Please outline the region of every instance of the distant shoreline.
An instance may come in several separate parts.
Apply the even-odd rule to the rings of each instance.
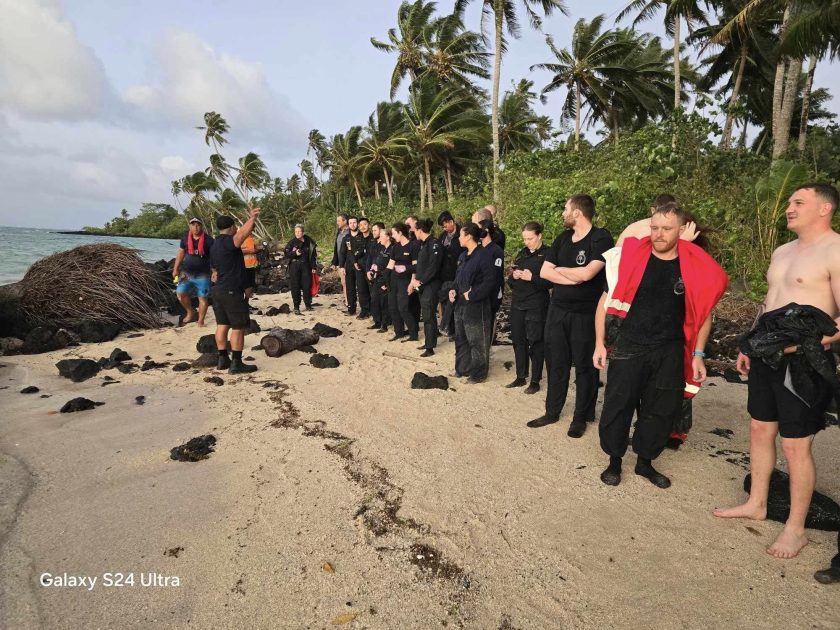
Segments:
[[[81,230],[72,231],[50,230],[53,233],[65,235],[77,235],[100,236],[135,238],[143,238],[161,240],[178,240],[178,237],[164,237],[143,235],[131,234],[122,234],[99,232],[93,232]]]

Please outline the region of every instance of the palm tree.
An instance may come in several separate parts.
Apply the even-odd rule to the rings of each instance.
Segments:
[[[364,207],[359,181],[358,161],[359,143],[362,130],[362,126],[353,126],[344,134],[336,134],[328,145],[329,165],[332,177],[338,182],[344,185],[351,186],[355,191],[359,207]]]
[[[474,32],[465,30],[460,15],[455,14],[435,20],[424,32],[423,41],[423,67],[420,75],[432,74],[439,85],[457,85],[470,92],[484,93],[473,82],[474,78],[489,79],[490,56],[480,35]]]
[[[698,0],[633,0],[619,14],[616,21],[620,21],[631,12],[639,11],[633,22],[634,27],[653,16],[661,5],[665,8],[665,20],[666,32],[674,38],[674,50],[673,54],[674,72],[674,109],[678,109],[682,104],[681,91],[681,21],[685,20],[690,33],[694,23],[699,22],[705,24],[706,20],[704,12],[700,9]]]
[[[582,105],[584,100],[595,111],[606,110],[611,99],[610,82],[617,83],[625,72],[621,67],[622,59],[626,58],[638,45],[636,40],[620,36],[617,30],[600,31],[606,16],[598,15],[588,24],[584,18],[577,21],[573,34],[571,51],[566,49],[558,51],[550,34],[546,36],[546,43],[556,59],[557,63],[542,63],[531,66],[531,70],[540,69],[551,71],[554,75],[542,91],[542,96],[561,87],[569,88],[561,115],[561,123],[575,117],[575,151],[579,150]]]
[[[417,0],[412,3],[404,0],[397,11],[397,28],[391,28],[388,32],[388,42],[381,41],[371,37],[371,44],[378,50],[397,53],[397,61],[392,74],[390,92],[390,97],[393,101],[400,84],[407,73],[414,82],[423,64],[424,54],[424,42],[428,37],[428,32],[431,27],[436,4],[422,0]]]
[[[759,64],[775,64],[775,38],[774,29],[779,25],[773,14],[768,12],[757,13],[750,24],[739,24],[729,29],[730,22],[743,8],[749,0],[716,0],[719,13],[719,22],[702,27],[693,33],[687,40],[690,43],[702,44],[701,52],[711,45],[721,46],[720,52],[701,60],[701,65],[706,66],[706,72],[697,84],[698,90],[709,91],[726,76],[730,77],[723,90],[731,90],[721,141],[721,147],[730,148],[736,109],[741,93],[747,66]]]
[[[323,171],[325,170],[327,161],[327,154],[326,139],[320,132],[318,129],[312,129],[308,135],[307,157],[313,152],[318,167]]]
[[[286,188],[287,192],[291,194],[295,194],[301,191],[301,179],[299,175],[293,174],[287,179]]]
[[[436,159],[444,164],[448,192],[451,187],[451,167],[449,153],[466,144],[480,145],[483,139],[483,131],[486,127],[486,117],[475,105],[474,100],[460,91],[449,89],[439,89],[429,77],[416,81],[410,92],[408,102],[403,108],[406,142],[416,157],[420,167],[419,178],[421,185],[421,209],[424,209],[423,197],[425,192],[429,209],[433,209],[433,196],[431,166]]]
[[[502,56],[506,49],[506,44],[503,35],[506,26],[509,35],[517,39],[521,33],[517,11],[518,3],[514,0],[479,0],[482,5],[482,27],[491,15],[494,22],[494,67],[491,103],[491,116],[493,151],[493,201],[499,203],[499,170],[500,152],[498,111]],[[544,16],[550,16],[555,9],[565,15],[567,11],[564,0],[521,0],[521,4],[533,28],[540,29],[542,20],[537,12],[538,8]],[[460,16],[471,0],[456,0],[455,13]]]
[[[523,79],[512,90],[505,93],[501,103],[499,114],[500,134],[500,154],[504,155],[510,152],[525,151],[530,151],[537,148],[541,145],[541,139],[537,132],[537,127],[540,121],[540,117],[536,115],[532,108],[532,103],[536,98],[536,94],[532,92],[533,82]]]
[[[373,186],[377,199],[379,198],[379,187],[378,174],[382,175],[386,187],[389,206],[393,205],[393,186],[392,175],[398,169],[406,150],[406,141],[402,133],[403,128],[402,103],[380,102],[375,111],[370,115],[366,129],[367,136],[360,145],[358,156],[358,164],[365,177],[374,176]]]
[[[180,187],[183,192],[191,196],[187,209],[190,213],[200,216],[206,224],[212,215],[206,193],[215,192],[219,190],[219,184],[217,180],[201,171],[197,171],[191,175],[188,175],[181,179]]]

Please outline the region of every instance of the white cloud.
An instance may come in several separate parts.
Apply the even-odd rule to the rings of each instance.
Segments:
[[[193,127],[201,124],[205,111],[217,111],[224,116],[231,128],[230,139],[261,143],[271,153],[280,157],[296,155],[305,145],[305,136],[308,128],[303,118],[291,105],[287,97],[278,93],[268,84],[262,67],[215,50],[192,33],[173,31],[166,35],[158,49],[157,71],[159,75],[155,84],[133,86],[124,91],[123,98],[153,120],[166,124]]]
[[[77,120],[95,117],[103,112],[113,95],[101,62],[90,48],[80,43],[72,24],[64,19],[57,5],[51,0],[0,0],[0,101],[0,106],[5,106],[24,116],[44,119]]]
[[[179,155],[180,156],[166,156],[161,159],[159,165],[162,170],[177,175],[181,175],[189,173],[193,171],[195,167],[194,163]]]

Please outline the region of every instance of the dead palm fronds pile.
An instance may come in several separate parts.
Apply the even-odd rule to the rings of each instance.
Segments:
[[[21,282],[21,307],[25,314],[34,321],[71,327],[84,321],[105,321],[123,324],[127,328],[153,328],[162,325],[159,306],[165,298],[165,288],[155,274],[146,267],[135,250],[116,244],[90,244],[51,255],[32,265]]]

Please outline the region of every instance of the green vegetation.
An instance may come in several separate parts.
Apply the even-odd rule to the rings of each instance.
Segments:
[[[522,19],[538,30],[543,16],[568,12],[561,0],[480,0],[488,31],[476,33],[463,21],[469,0],[456,0],[450,15],[435,1],[404,1],[385,39],[370,38],[373,47],[394,57],[393,71],[381,84],[392,100],[377,103],[366,122],[328,137],[315,128],[309,132],[307,156],[289,178],[272,177],[254,152],[230,164],[222,154],[230,129],[220,113],[207,112],[201,129],[210,153],[207,168],[173,182],[172,193],[181,212],[210,219],[221,212],[243,218],[249,205],[261,206],[260,238],[288,238],[294,223],[305,222],[309,233],[325,247],[332,240],[335,214],[346,211],[390,223],[412,213],[435,218],[445,208],[462,220],[490,200],[498,200],[500,221],[514,248],[525,220],[542,219],[551,238],[561,230],[560,211],[567,196],[579,192],[591,193],[598,202],[598,220],[617,234],[628,223],[645,215],[655,194],[670,191],[706,226],[715,253],[734,277],[759,291],[771,248],[787,237],[782,216],[790,189],[807,179],[840,180],[840,130],[824,107],[831,95],[812,86],[815,66],[840,55],[840,0],[628,0],[618,20],[632,19],[632,25],[610,25],[604,16],[577,21],[570,41],[564,45],[547,32],[545,58],[531,67],[552,73],[538,94],[532,78],[522,78],[500,94],[499,73],[508,37],[519,37]],[[648,19],[663,19],[670,42],[638,30]],[[183,218],[166,222],[162,205],[146,204],[161,216],[148,233],[160,234],[165,222],[186,225]],[[538,96],[557,112],[555,119],[537,115],[533,106]],[[124,215],[109,223],[110,230],[120,230],[146,213],[146,208],[133,220]],[[600,140],[592,145],[581,131],[594,128]],[[493,78],[491,95],[474,82]],[[401,88],[408,88],[405,102],[393,100]],[[700,63],[692,65],[689,47]]]
[[[122,210],[120,215],[105,224],[103,228],[85,227],[83,231],[99,234],[167,238],[179,238],[186,230],[186,220],[183,214],[168,204],[154,203],[144,203],[136,216],[131,217],[126,209]]]

